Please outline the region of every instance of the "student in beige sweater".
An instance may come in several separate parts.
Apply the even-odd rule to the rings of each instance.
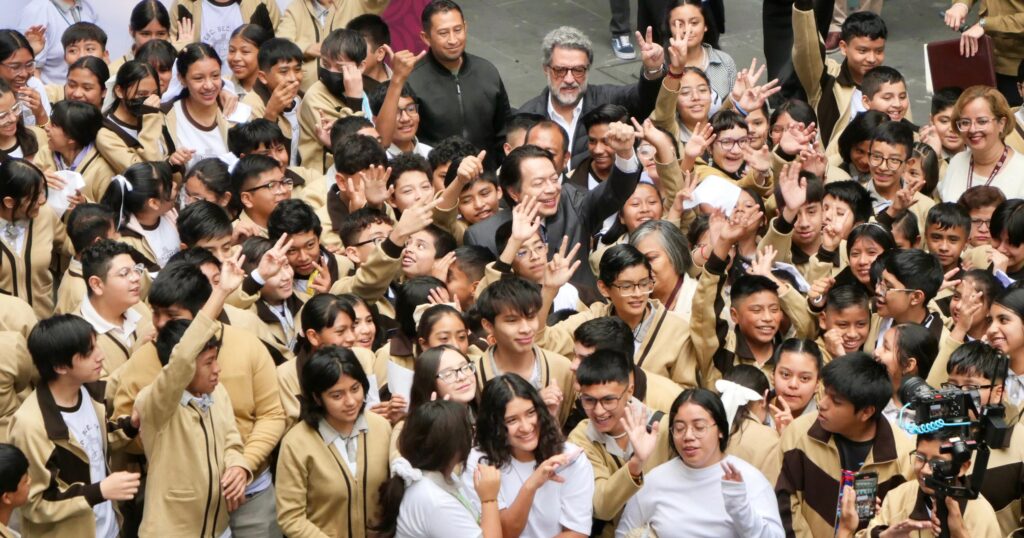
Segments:
[[[28,499],[30,480],[28,472],[29,468],[29,463],[23,452],[15,446],[6,443],[0,445],[0,538],[14,538],[19,536],[16,532],[9,528],[13,511],[25,505]]]

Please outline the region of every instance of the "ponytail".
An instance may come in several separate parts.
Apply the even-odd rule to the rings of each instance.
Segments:
[[[165,161],[137,163],[128,168],[123,174],[114,177],[100,201],[104,205],[115,213],[115,228],[119,230],[129,216],[141,211],[149,199],[156,198],[168,201],[173,191],[173,182],[171,168]]]

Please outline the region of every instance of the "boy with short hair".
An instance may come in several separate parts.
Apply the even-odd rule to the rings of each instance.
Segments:
[[[977,185],[966,190],[958,199],[957,204],[964,208],[968,213],[971,221],[971,229],[969,241],[972,250],[978,250],[986,253],[991,250],[992,239],[991,230],[992,216],[998,206],[1007,199],[999,188],[985,185]],[[982,264],[974,264],[978,267]]]
[[[830,270],[831,265],[821,263],[811,259],[818,254],[822,241],[825,190],[822,181],[812,174],[801,173],[799,177],[800,186],[799,191],[804,202],[790,208],[781,192],[776,192],[775,198],[779,207],[779,216],[772,219],[768,231],[758,244],[759,250],[771,244],[777,251],[776,261],[793,264],[801,274],[812,282],[820,276],[816,273]]]
[[[88,247],[104,239],[118,240],[119,235],[114,224],[114,213],[104,205],[87,203],[76,206],[71,212],[66,223],[68,237],[71,241],[74,254],[60,282],[55,310],[57,314],[74,312],[86,294],[88,287],[83,276],[82,270],[81,254]]]
[[[789,536],[828,536],[833,534],[837,524],[840,485],[843,471],[878,473],[877,496],[884,500],[891,489],[914,477],[908,456],[913,447],[909,438],[891,425],[881,412],[892,397],[892,386],[884,365],[865,352],[855,352],[836,358],[826,365],[821,373],[825,394],[819,399],[817,412],[807,413],[796,419],[783,431],[781,442],[783,464],[776,489],[783,526]]]
[[[890,327],[904,323],[916,323],[925,327],[940,341],[945,329],[941,316],[936,312],[930,310],[929,304],[938,292],[944,278],[942,268],[937,258],[933,255],[918,249],[900,249],[889,253],[884,262],[884,269],[876,285],[875,292],[875,302],[876,314],[873,318],[868,339],[868,346],[881,347],[884,334]]]
[[[13,538],[17,535],[8,526],[13,515],[13,511],[25,505],[28,501],[30,480],[28,472],[29,468],[29,463],[23,452],[14,445],[4,443],[0,445],[0,537],[7,538]]]
[[[538,313],[542,306],[542,297],[537,285],[519,277],[507,277],[487,287],[476,301],[476,308],[480,314],[483,327],[492,337],[494,344],[488,348],[483,356],[474,360],[480,385],[484,386],[488,380],[504,373],[517,373],[532,384],[538,390],[549,410],[560,426],[564,424],[572,407],[575,395],[570,361],[566,358],[539,347],[533,342],[543,320],[539,319]]]
[[[590,157],[587,161],[577,166],[568,181],[588,190],[592,189],[609,178],[614,167],[615,157],[615,152],[607,143],[605,139],[609,124],[616,122],[629,122],[629,112],[625,107],[615,104],[604,104],[587,112],[580,117],[587,134],[587,146]]]
[[[69,66],[73,64],[80,58],[84,56],[91,56],[99,58],[109,64],[109,54],[106,48],[108,38],[106,32],[99,26],[90,22],[75,22],[65,30],[61,37],[61,44],[63,48],[65,63]]]
[[[447,276],[447,268],[437,263],[444,258],[458,246],[454,237],[449,233],[435,225],[431,224],[418,231],[410,234],[402,253],[401,262],[402,273],[406,279],[421,276],[434,276],[443,281]]]
[[[238,210],[238,216],[233,225],[237,233],[246,236],[267,237],[267,222],[272,211],[281,201],[291,198],[293,180],[285,175],[277,160],[266,155],[252,154],[240,159],[231,172],[232,203]]]
[[[334,148],[334,175],[326,178],[331,184],[327,193],[325,205],[317,211],[322,223],[331,225],[325,226],[321,241],[330,250],[337,250],[348,244],[343,244],[338,236],[341,224],[350,213],[367,206],[385,211],[391,214],[390,206],[385,203],[388,197],[386,168],[388,164],[387,154],[376,140],[366,135],[356,134],[340,139]]]
[[[897,69],[887,66],[878,66],[871,69],[864,75],[860,88],[862,95],[862,105],[867,110],[875,110],[887,114],[890,120],[896,122],[905,122],[910,109],[906,82],[904,77]]]
[[[249,155],[265,155],[273,158],[278,162],[286,177],[292,181],[292,198],[304,200],[317,209],[325,204],[327,185],[322,172],[299,166],[290,166],[293,161],[289,148],[291,141],[287,138],[278,124],[264,118],[256,118],[250,121],[233,126],[228,131],[228,149],[239,158]]]
[[[518,113],[510,116],[505,124],[506,139],[503,145],[504,154],[507,155],[514,149],[524,144],[528,133],[531,127],[544,119],[544,117],[536,114],[526,113]]]
[[[451,297],[457,300],[465,311],[475,303],[476,291],[484,277],[486,266],[495,260],[493,255],[486,247],[471,245],[458,246],[454,251],[456,259],[449,269],[446,281],[446,287]]]
[[[329,252],[320,245],[321,224],[312,207],[303,200],[284,200],[275,207],[268,220],[268,238],[274,243],[287,234],[291,245],[287,252],[288,261],[294,272],[293,284],[296,296],[304,302],[315,293],[326,293],[330,288],[331,284],[338,281],[340,276],[348,273],[352,268],[351,263],[348,259]]]
[[[380,85],[374,92],[369,94],[369,103],[377,126],[381,133],[383,141],[389,144],[387,151],[389,158],[393,159],[402,153],[414,153],[427,159],[434,148],[424,143],[420,142],[416,136],[420,122],[417,97],[408,84],[401,84],[401,78],[396,78]],[[389,124],[382,120],[384,114],[393,113],[396,119]],[[396,103],[390,104],[396,98],[392,92],[400,92]],[[391,88],[401,88],[395,90]]]
[[[378,14],[366,13],[352,19],[347,23],[346,28],[357,31],[366,42],[368,52],[363,65],[363,76],[364,88],[367,94],[372,94],[383,84],[389,80],[392,71],[385,62],[388,58],[391,41],[390,29],[387,24]]]
[[[388,190],[388,203],[393,209],[396,215],[401,215],[406,208],[433,198],[436,191],[431,182],[431,170],[427,159],[420,155],[412,153],[402,153],[391,159],[391,173],[387,180]]]
[[[938,90],[933,95],[931,101],[931,107],[930,124],[934,130],[934,135],[939,146],[937,153],[942,160],[947,163],[951,157],[964,149],[965,141],[953,126],[952,119],[956,102],[963,91],[961,88],[952,87]],[[936,145],[933,141],[926,139],[924,141],[934,146]]]
[[[181,244],[179,252],[190,248],[197,247],[207,250],[222,262],[230,257],[234,247],[232,222],[229,215],[221,206],[206,200],[199,200],[188,205],[180,211],[176,220]]]
[[[73,313],[88,322],[96,332],[95,342],[105,357],[102,367],[102,377],[105,381],[122,365],[127,362],[133,352],[150,339],[155,330],[152,323],[152,314],[141,298],[144,268],[133,259],[134,250],[126,244],[108,239],[104,239],[83,250],[81,257],[83,277],[88,287],[87,293]]]
[[[317,135],[322,119],[344,117],[363,110],[364,92],[360,67],[367,55],[366,43],[357,31],[346,29],[334,29],[324,40],[319,50],[320,54],[319,80],[309,88],[302,100],[299,113],[300,135],[299,153],[301,165],[324,172],[333,164],[333,156],[324,149]]]
[[[950,202],[945,202],[934,205],[928,212],[925,221],[924,234],[925,243],[928,252],[932,253],[939,259],[944,274],[956,269],[959,273],[961,262],[961,256],[968,244],[968,239],[971,228],[971,222],[968,213],[960,205]]]
[[[251,120],[261,118],[273,122],[277,125],[287,143],[285,147],[289,148],[290,161],[298,162],[299,141],[297,137],[299,130],[298,114],[301,100],[300,93],[303,77],[302,63],[303,58],[301,49],[291,41],[280,38],[272,38],[261,44],[257,56],[259,68],[253,90],[243,97],[242,102],[252,109]]]
[[[928,210],[935,205],[935,201],[920,192],[923,184],[913,184],[903,181],[908,161],[913,157],[914,131],[910,126],[902,122],[886,122],[875,129],[872,134],[868,162],[872,179],[866,186],[877,197],[874,206],[878,222],[891,230],[893,220],[902,210],[909,210],[916,216],[919,223],[925,222]]]
[[[643,486],[645,473],[670,459],[669,446],[670,418],[647,407],[634,396],[635,387],[630,378],[634,371],[612,351],[599,351],[581,363],[576,371],[575,379],[579,386],[579,401],[587,417],[578,424],[567,437],[569,441],[583,449],[593,468],[595,481],[593,515],[596,524],[592,530],[592,536],[612,537],[626,503]]]
[[[35,390],[12,417],[9,430],[10,441],[24,452],[30,463],[29,470],[30,483],[28,503],[21,512],[22,530],[26,536],[63,536],[80,534],[108,538],[115,538],[119,532],[118,516],[113,501],[131,501],[140,487],[139,473],[107,472],[108,442],[113,448],[138,434],[139,416],[125,417],[115,423],[107,423],[102,395],[94,392],[103,373],[104,353],[90,324],[77,316],[62,314],[41,321],[33,330],[28,340],[28,348],[41,379]]]
[[[861,285],[846,284],[829,288],[826,294],[824,310],[818,313],[818,322],[819,336],[816,342],[823,355],[823,360],[826,364],[835,358],[852,352],[864,350],[869,334],[871,318],[870,297]],[[815,297],[809,297],[809,301],[813,306]]]

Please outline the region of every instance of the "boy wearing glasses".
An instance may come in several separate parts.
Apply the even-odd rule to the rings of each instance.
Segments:
[[[669,439],[670,427],[665,412],[651,410],[634,397],[634,385],[631,381],[632,370],[619,354],[610,350],[597,350],[578,366],[575,377],[579,385],[579,403],[588,417],[578,424],[568,437],[568,441],[583,448],[592,466],[595,482],[592,536],[612,537],[626,503],[644,484],[644,473],[669,460]]]
[[[290,141],[285,135],[279,124],[264,118],[256,118],[248,122],[238,124],[228,130],[228,149],[239,158],[252,154],[266,155],[278,161],[286,179],[292,180],[292,198],[304,200],[315,208],[324,207],[327,191],[327,185],[322,172],[299,166],[290,166],[295,160],[289,150]],[[254,91],[247,95],[254,95]]]
[[[106,379],[130,358],[132,353],[148,341],[155,332],[152,322],[152,315],[145,303],[140,301],[145,268],[133,259],[134,250],[129,245],[108,239],[103,239],[86,248],[81,254],[82,274],[87,286],[87,294],[73,313],[89,322],[96,333],[96,344],[104,354],[102,381]]]
[[[890,424],[881,412],[891,398],[892,386],[885,366],[866,353],[856,352],[836,358],[822,369],[823,395],[818,402],[818,412],[805,414],[793,421],[783,432],[780,446],[783,452],[783,465],[775,488],[783,524],[788,536],[832,536],[837,527],[840,504],[840,489],[843,471],[877,473],[877,496],[885,501],[889,492],[899,485],[915,477],[908,455],[914,447],[910,438]],[[862,529],[868,524],[865,520],[857,526]]]
[[[902,122],[888,122],[879,126],[873,131],[869,149],[868,161],[871,180],[866,186],[875,198],[873,210],[877,213],[878,222],[889,229],[901,211],[908,210],[917,217],[917,222],[922,223],[926,221],[928,212],[936,202],[921,192],[924,185],[923,180],[919,182],[903,181],[908,161],[912,156],[914,140],[914,131],[909,125]]]
[[[270,214],[279,202],[292,198],[293,179],[286,177],[278,161],[265,155],[251,154],[241,158],[234,166],[231,173],[232,205],[238,210],[238,216],[233,225],[238,233],[246,237],[268,237],[267,224]]]
[[[875,286],[875,313],[867,341],[869,348],[882,346],[882,339],[890,327],[904,323],[913,323],[920,324],[933,333],[939,342],[949,330],[944,327],[941,315],[930,310],[929,304],[938,292],[943,281],[943,271],[939,260],[933,255],[918,249],[901,249],[891,252],[885,259],[883,271]]]

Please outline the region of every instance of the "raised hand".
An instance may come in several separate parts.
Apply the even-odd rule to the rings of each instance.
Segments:
[[[693,192],[698,182],[695,174],[690,170],[683,171],[682,184],[674,199],[667,215],[666,219],[672,222],[679,222],[684,212],[684,204],[686,201],[693,200]]]
[[[748,269],[748,274],[764,276],[773,280],[772,269],[774,261],[777,255],[777,251],[772,245],[766,245],[762,250],[755,252],[755,260]]]
[[[407,80],[417,63],[427,54],[426,50],[414,55],[411,51],[403,50],[394,53],[391,64],[392,70],[392,80],[402,81]]]
[[[571,250],[567,253],[566,252],[568,245],[568,236],[564,236],[558,251],[546,265],[545,272],[542,282],[543,287],[551,289],[559,289],[567,283],[580,265],[580,260],[575,259],[578,251],[580,247],[580,243],[575,244]]]
[[[266,105],[266,109],[264,113],[264,118],[273,121],[277,121],[278,117],[289,107],[291,106],[299,92],[301,85],[300,81],[297,80],[280,84],[273,91],[269,100]]]
[[[778,180],[779,186],[779,191],[783,199],[783,209],[782,213],[783,217],[787,222],[794,223],[800,210],[806,202],[807,194],[807,183],[806,179],[800,177],[801,168],[800,163],[796,163],[788,163],[783,166]]]
[[[894,217],[900,212],[909,208],[917,203],[916,195],[924,186],[926,182],[922,179],[905,179],[903,185],[897,192],[891,204],[885,211],[889,216]]]
[[[794,419],[791,408],[784,398],[779,397],[775,400],[781,405],[777,406],[770,403],[768,404],[770,413],[772,413],[774,425],[778,433],[781,433]]]
[[[486,150],[482,150],[475,156],[470,155],[463,158],[457,170],[457,174],[456,179],[463,185],[467,184],[479,178],[484,173],[484,160],[486,156]]]
[[[646,417],[641,413],[635,415],[632,406],[626,404],[624,417],[620,419],[633,449],[633,454],[629,462],[631,474],[640,474],[632,471],[641,469],[653,453],[656,447],[660,422],[653,422],[650,432],[648,431]]]
[[[428,301],[431,305],[446,304],[451,302],[451,297],[446,287],[437,287],[429,290],[428,295]]]
[[[245,255],[238,251],[222,261],[220,272],[219,288],[228,294],[240,287],[245,277],[245,271],[241,268],[245,262]]]
[[[934,126],[930,122],[921,127],[919,131],[919,136],[921,141],[929,145],[935,151],[937,155],[942,155],[943,149],[940,138]]]
[[[771,172],[771,152],[767,144],[763,144],[759,149],[755,149],[748,145],[742,148],[744,159],[747,165],[757,172],[763,174]]]
[[[521,203],[516,205],[512,211],[512,227],[510,241],[514,242],[517,250],[522,244],[536,235],[540,228],[541,220],[538,215],[539,205],[537,199],[529,196],[524,196]]]
[[[635,33],[643,65],[646,71],[653,71],[662,68],[664,63],[664,51],[661,45],[657,44],[653,39],[653,32],[652,27],[648,26],[646,30],[646,37],[642,35],[639,31]]]
[[[808,293],[808,300],[817,306],[822,306],[827,294],[835,284],[835,278],[829,276],[825,276],[814,281]]]
[[[293,244],[287,234],[282,234],[273,247],[265,253],[259,262],[257,269],[258,273],[264,281],[271,278],[279,273],[288,262],[286,254]]]
[[[724,472],[723,475],[723,481],[728,481],[742,483],[743,479],[742,475],[736,467],[728,462],[724,461],[720,463]]]
[[[691,34],[688,29],[685,33],[677,27],[672,27],[672,36],[669,40],[669,72],[674,75],[678,76],[682,74],[686,65],[686,61],[688,54],[688,41]]]
[[[190,17],[179,18],[179,26],[177,39],[172,40],[171,43],[174,48],[179,51],[192,42],[194,37],[194,20]]]
[[[815,145],[811,144],[808,148],[801,150],[797,160],[802,170],[812,173],[818,178],[824,180],[827,172],[828,162],[827,157]]]
[[[564,398],[564,395],[558,385],[553,382],[551,382],[548,386],[540,390],[539,393],[549,413],[554,417],[558,416],[560,406]]]
[[[329,293],[332,283],[330,272],[323,264],[314,263],[314,278],[311,279],[308,284],[309,288],[316,293]]]
[[[46,41],[46,37],[45,33],[46,29],[46,25],[32,25],[25,31],[24,36],[32,48],[33,56],[38,55],[45,47]]]
[[[392,172],[392,168],[381,165],[372,165],[366,170],[359,173],[362,180],[363,192],[366,199],[366,204],[373,206],[379,206],[384,203],[388,196],[388,189],[387,182]]]
[[[766,70],[766,65],[757,66],[757,59],[753,58],[749,68],[740,70],[730,96],[743,110],[750,112],[760,109],[768,98],[781,90],[778,78],[761,85],[756,84]]]
[[[431,270],[431,275],[443,282],[447,281],[447,277],[451,266],[456,260],[456,255],[454,251],[449,252],[449,253],[433,262]],[[446,288],[436,288],[443,290],[447,293]]]
[[[634,153],[634,146],[636,139],[639,134],[631,125],[621,122],[614,122],[609,124],[606,134],[606,140],[608,144],[615,152],[617,156],[623,159],[629,159],[633,157]]]
[[[798,155],[801,150],[807,148],[814,142],[816,135],[816,124],[812,122],[806,125],[800,122],[792,122],[784,131],[779,143],[782,152],[788,155]]]
[[[351,98],[361,98],[363,95],[363,88],[362,71],[356,63],[352,62],[341,62],[342,72],[342,76],[345,90],[344,95]]]
[[[324,148],[331,148],[332,144],[331,137],[331,133],[333,126],[337,119],[337,118],[326,114],[321,110],[317,110],[318,117],[317,132],[317,139]]]
[[[438,202],[437,199],[429,199],[405,209],[400,218],[389,234],[389,239],[395,244],[399,246],[404,246],[412,234],[424,229],[433,222],[433,211]]]
[[[945,12],[944,19],[945,24],[954,31],[959,31],[964,22],[969,11],[969,6],[964,3],[955,3]]]
[[[1009,260],[1007,256],[995,249],[990,249],[987,258],[988,262],[993,265],[993,270],[999,270],[1005,273],[1008,269]]]
[[[691,159],[695,160],[705,154],[716,139],[717,135],[712,127],[710,123],[701,123],[697,122],[693,132],[684,147],[684,156]]]
[[[825,332],[822,336],[825,346],[825,350],[834,357],[838,357],[844,355],[846,352],[843,344],[842,331],[837,328],[832,328]]]
[[[954,325],[950,335],[957,341],[965,341],[965,338],[980,313],[984,303],[983,299],[984,295],[982,291],[975,291],[974,287],[967,282],[961,284],[962,288],[961,298],[956,312],[954,316]]]

